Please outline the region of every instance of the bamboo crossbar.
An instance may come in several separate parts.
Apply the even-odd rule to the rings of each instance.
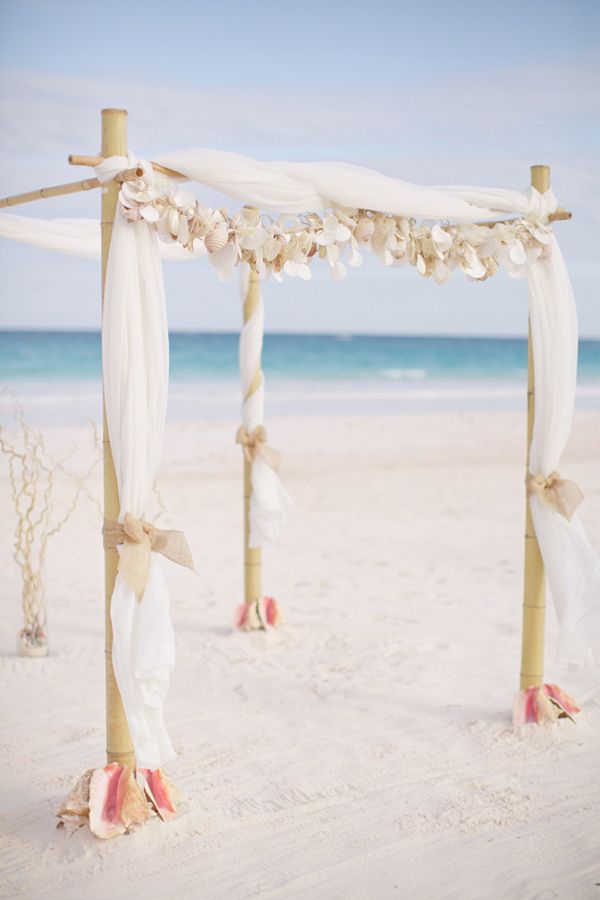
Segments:
[[[102,182],[97,177],[77,182],[73,182],[40,189],[0,199],[0,208],[4,208],[44,199],[92,190],[102,186]],[[143,169],[139,166],[122,171],[116,180],[122,183],[143,176]]]
[[[556,209],[556,211],[548,215],[548,222],[571,220],[573,216],[572,212],[560,207]],[[507,219],[482,221],[474,223],[479,226],[486,226],[490,227],[499,224],[511,224],[519,220],[517,218],[511,218]]]
[[[97,156],[71,154],[68,158],[69,165],[75,165],[93,167],[97,166],[103,161],[103,157]],[[183,180],[190,180],[178,171],[168,168],[156,162],[151,163],[154,171],[165,175]],[[550,222],[562,220],[571,220],[573,213],[563,208],[559,208],[554,212],[548,215],[548,219]],[[506,219],[474,223],[481,226],[491,226],[497,224],[509,224],[517,220],[514,218]]]
[[[40,189],[0,199],[0,208],[5,208],[43,199],[91,190],[101,186],[101,182],[94,178]],[[81,155],[72,154],[67,158],[70,165],[93,167],[100,165],[104,160],[103,156]],[[181,180],[189,180],[186,176],[174,170],[152,161],[153,170],[161,174]],[[129,181],[143,176],[143,169],[140,165],[121,172],[117,180],[122,182]],[[555,212],[549,214],[548,218],[549,222],[572,219],[572,212],[559,207]],[[497,224],[510,224],[518,219],[510,218],[506,219],[476,222],[477,225],[490,227]]]
[[[99,165],[104,161],[104,157],[100,156],[70,154],[68,158],[69,165],[95,167]],[[153,161],[151,164],[154,171],[160,174],[186,181],[188,180],[187,176]]]
[[[0,199],[0,208],[10,207],[43,199],[91,190],[101,186],[101,182],[96,178],[91,178],[76,182],[53,186],[3,198]]]

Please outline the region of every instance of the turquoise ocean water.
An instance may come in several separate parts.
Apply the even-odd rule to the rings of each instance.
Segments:
[[[267,387],[267,410],[269,414],[327,414],[429,412],[435,410],[520,409],[525,406],[527,347],[524,339],[393,336],[269,334],[265,336],[263,363]],[[87,416],[99,419],[100,393],[100,335],[96,332],[20,332],[0,331],[0,386],[21,399],[28,415],[40,422],[76,422]],[[172,333],[170,339],[170,421],[239,417],[238,335],[221,333]],[[579,407],[600,408],[600,341],[580,341],[577,403]],[[9,403],[5,393],[1,409],[5,420]]]

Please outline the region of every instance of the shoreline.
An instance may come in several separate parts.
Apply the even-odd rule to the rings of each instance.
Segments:
[[[370,415],[384,416],[431,415],[476,412],[485,413],[524,412],[526,408],[526,379],[436,379],[421,377],[419,373],[410,371],[397,377],[362,379],[287,379],[266,375],[265,384],[266,422],[278,417],[292,415],[335,417]],[[101,387],[98,379],[81,380],[77,382],[31,380],[8,383],[0,396],[0,425],[10,426],[15,399],[21,403],[27,417],[32,423],[43,426],[73,425],[88,419],[100,422]],[[237,418],[241,410],[240,388],[238,380],[213,378],[204,380],[171,379],[166,417],[169,424],[209,421],[225,421]],[[578,385],[575,406],[576,411],[600,411],[600,380],[582,379]]]

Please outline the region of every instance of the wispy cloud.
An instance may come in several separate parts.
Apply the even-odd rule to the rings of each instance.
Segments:
[[[85,78],[34,72],[5,72],[0,91],[2,118],[10,126],[2,130],[0,145],[8,163],[17,155],[60,153],[78,146],[98,144],[98,108],[109,105],[127,106],[131,111],[131,142],[154,152],[190,146],[217,146],[270,156],[303,154],[361,156],[375,152],[384,157],[439,150],[443,156],[487,155],[491,149],[543,144],[560,152],[571,152],[599,139],[589,125],[600,110],[600,59],[592,52],[560,64],[531,66],[448,78],[439,83],[396,89],[371,87],[353,91],[301,89],[257,89],[240,84],[238,89],[141,83],[131,79]]]

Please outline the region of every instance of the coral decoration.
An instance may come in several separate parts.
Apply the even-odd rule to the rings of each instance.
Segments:
[[[104,767],[87,770],[61,804],[56,814],[60,820],[59,825],[68,825],[79,827],[88,824],[91,832],[100,839],[107,839],[130,832],[132,826],[145,823],[155,813],[164,821],[176,818],[176,810],[173,799],[174,789],[160,769],[153,771],[145,769],[138,770],[138,778],[129,767],[112,763]]]
[[[244,631],[261,630],[269,630],[281,624],[283,620],[280,608],[274,598],[270,597],[263,597],[256,601],[241,604],[236,611],[235,620],[235,625],[236,629]]]
[[[95,457],[86,472],[78,473],[68,465],[72,452],[58,460],[47,449],[42,431],[29,423],[19,402],[15,400],[14,407],[15,427],[12,431],[0,426],[0,453],[7,458],[9,483],[15,518],[13,549],[14,561],[20,572],[22,588],[21,592],[24,623],[18,635],[17,646],[20,656],[40,657],[48,655],[48,644],[45,627],[46,619],[44,572],[48,543],[68,522],[83,494],[101,509],[86,484],[100,460],[99,435],[94,425]],[[66,487],[59,482],[64,477],[70,485]]]
[[[545,684],[520,691],[515,700],[513,715],[513,725],[521,725],[533,723],[552,722],[559,718],[568,718],[574,721],[572,716],[581,711],[571,697],[554,684]]]
[[[212,209],[201,204],[190,190],[155,186],[153,172],[145,171],[142,178],[124,182],[119,195],[122,216],[130,223],[144,220],[156,227],[159,238],[165,241],[177,241],[191,252],[196,242],[203,243],[211,260],[219,272],[226,276],[239,263],[247,263],[265,279],[271,274],[280,282],[284,273],[290,277],[311,278],[311,268],[315,259],[326,260],[333,279],[345,278],[345,262],[352,267],[362,266],[363,259],[358,247],[370,249],[386,266],[412,264],[422,276],[443,284],[457,267],[472,280],[483,281],[503,266],[513,278],[525,277],[527,263],[549,254],[553,234],[546,218],[532,215],[507,222],[451,224],[447,223],[421,224],[412,218],[363,209],[336,207],[323,215],[308,213],[274,219],[247,207],[230,216],[226,209]]]

